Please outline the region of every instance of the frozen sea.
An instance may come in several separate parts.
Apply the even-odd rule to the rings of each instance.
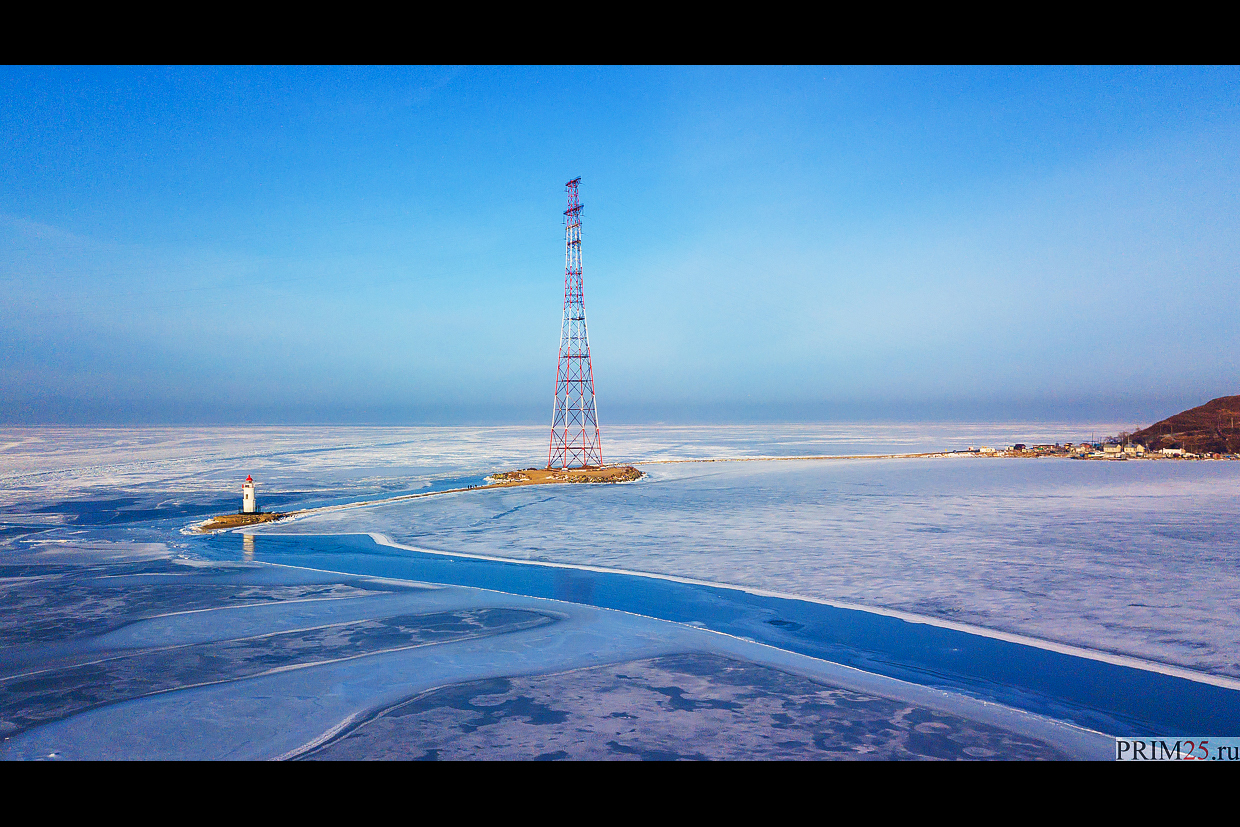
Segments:
[[[1197,675],[1229,705],[1240,673],[1239,462],[1108,462],[952,457],[867,459],[846,457],[1087,439],[1122,429],[1115,424],[1030,422],[606,428],[606,460],[637,464],[647,477],[618,486],[553,486],[465,492],[358,507],[331,506],[478,484],[490,472],[545,463],[545,428],[324,428],[0,429],[0,554],[7,556],[5,627],[19,639],[38,637],[40,616],[15,612],[56,602],[51,578],[73,579],[81,566],[180,565],[182,573],[234,566],[227,577],[258,577],[255,571],[339,571],[330,600],[396,601],[371,582],[451,582],[453,600],[403,595],[399,617],[435,617],[443,651],[476,651],[427,680],[389,680],[415,658],[376,646],[342,660],[360,683],[389,681],[309,716],[292,701],[278,720],[300,722],[270,746],[237,747],[220,711],[220,736],[182,754],[171,748],[185,740],[171,723],[205,691],[225,710],[272,680],[300,699],[316,666],[260,677],[244,669],[202,687],[126,696],[10,727],[6,756],[61,755],[64,743],[93,745],[73,757],[355,757],[369,749],[385,757],[522,757],[483,738],[470,749],[442,734],[502,688],[518,707],[564,694],[531,677],[581,669],[582,699],[631,689],[636,710],[670,703],[657,687],[673,671],[714,699],[702,707],[666,709],[658,721],[673,739],[698,731],[702,746],[688,757],[741,757],[719,746],[719,710],[739,703],[734,675],[745,675],[746,699],[781,689],[804,698],[811,689],[709,658],[736,658],[846,691],[910,699],[916,673],[868,668],[879,660],[847,659],[794,638],[806,618],[777,627],[698,621],[675,606],[651,607],[652,590],[612,604],[598,598],[611,581],[583,588],[561,578],[544,593],[496,563],[463,579],[424,561],[461,555],[590,572],[631,572],[837,606],[856,607],[958,629],[1038,641]],[[115,635],[167,623],[168,605],[143,605],[110,591],[115,618],[28,643],[27,655],[8,654],[9,673],[26,675],[39,662],[70,670],[89,652],[116,646],[133,657],[150,644],[118,643]],[[588,749],[544,728],[518,735],[534,713],[495,719],[496,728],[555,757],[667,757],[653,721],[623,738],[604,723],[582,725],[593,706],[587,701],[538,719],[601,732]],[[976,728],[984,724],[1038,739],[1010,722],[985,721],[966,695],[986,696],[979,684],[920,703],[974,749],[957,757],[1036,757],[1036,748]],[[183,530],[209,514],[235,510],[240,479],[257,479],[261,505],[270,510],[321,508],[294,521],[207,539]],[[873,737],[858,754],[876,757],[942,757],[937,746]],[[598,622],[626,630],[611,657],[596,658],[597,644],[560,645]],[[218,646],[239,634],[223,623],[213,631],[161,628],[177,645]],[[540,634],[560,655],[522,664],[509,641]],[[168,721],[125,747],[108,739],[135,718]],[[1053,705],[1024,704],[1033,713],[1107,731],[1107,718],[1060,714]],[[763,752],[766,735],[753,731],[751,755],[811,758],[822,738],[806,730],[806,752]],[[264,596],[272,619],[309,599],[289,592]],[[456,675],[463,693],[400,706]],[[328,542],[340,535],[378,537],[372,551]],[[869,717],[898,733],[900,710],[883,708]],[[103,598],[91,597],[56,616],[57,628]],[[1073,755],[1069,737],[1038,730],[1044,742]],[[838,459],[712,462],[686,460],[830,456]],[[426,637],[425,621],[401,620],[401,634]],[[422,745],[417,754],[390,746],[395,732]],[[169,571],[125,571],[123,577],[173,577]],[[11,695],[18,713],[37,693]],[[832,663],[863,668],[846,680]],[[665,604],[693,597],[659,591]],[[246,604],[207,614],[257,611]],[[405,658],[387,674],[375,664]],[[855,754],[837,743],[830,757]]]

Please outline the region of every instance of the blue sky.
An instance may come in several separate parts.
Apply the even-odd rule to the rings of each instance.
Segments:
[[[0,423],[549,422],[562,299],[564,181],[582,175],[586,299],[602,422],[1067,417],[1148,422],[1218,395],[1240,393],[1236,360],[1240,340],[1240,70],[1222,69],[583,68],[175,69],[0,69],[0,288]]]

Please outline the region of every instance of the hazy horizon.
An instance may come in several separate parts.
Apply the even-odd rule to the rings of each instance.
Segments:
[[[582,176],[584,277],[600,422],[608,424],[858,421],[1087,420],[1145,425],[1240,389],[1236,373],[1240,296],[1240,68],[1215,68],[34,68],[0,68],[0,286],[0,425],[307,424],[549,424],[562,300],[564,181]]]
[[[709,427],[874,425],[945,425],[1046,423],[1114,425],[1125,431],[1147,426],[1195,405],[1186,404],[1181,408],[1149,406],[1145,410],[1156,412],[1143,417],[1129,415],[1132,409],[1109,413],[1119,406],[1100,403],[1092,408],[1055,409],[1014,408],[1001,415],[990,408],[976,408],[950,415],[935,407],[914,410],[890,408],[846,409],[823,407],[817,417],[808,411],[801,418],[762,416],[766,411],[755,411],[749,416],[738,416],[736,408],[727,408],[727,415],[712,416],[705,409],[690,409],[677,416],[650,414],[601,419],[600,427],[605,435],[609,427]],[[231,417],[200,416],[196,418],[66,417],[58,420],[30,421],[0,420],[0,429],[74,428],[253,427],[316,427],[333,428],[366,427],[389,428],[412,427],[537,427],[550,429],[550,417],[530,416],[505,418],[455,409],[437,416],[432,412],[417,417],[396,412],[381,416],[332,419],[292,415],[297,412],[282,411],[283,418],[264,416],[261,410]]]

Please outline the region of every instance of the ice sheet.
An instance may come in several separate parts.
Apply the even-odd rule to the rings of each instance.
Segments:
[[[411,502],[326,513],[262,530],[275,533],[381,533],[411,547],[644,571],[905,611],[1231,676],[1240,676],[1240,504],[1240,463],[1098,462],[1046,459],[941,458],[909,460],[847,460],[649,465],[649,479],[623,486],[547,486],[452,494]]]
[[[642,465],[649,478],[623,486],[565,486],[479,491],[328,513],[260,529],[274,532],[382,533],[413,547],[660,573],[863,605],[880,606],[1240,677],[1240,592],[1237,581],[1240,463],[1125,462],[956,458],[911,460],[846,460]],[[0,429],[0,554],[7,563],[105,563],[120,554],[193,561],[208,555],[210,541],[178,533],[198,515],[236,508],[238,480],[254,473],[265,505],[293,508],[446,487],[449,481],[545,462],[545,428],[306,428]],[[645,626],[592,610],[590,622],[464,646],[459,660],[432,663],[401,654],[256,679],[108,707],[28,732],[17,754],[33,757],[64,743],[84,745],[82,755],[192,754],[269,756],[271,745],[303,743],[351,716],[399,697],[425,675],[446,682],[599,663],[590,653],[606,650],[611,661],[685,649],[689,629],[669,623]],[[897,453],[1028,442],[1072,441],[1119,430],[1119,426],[1064,423],[643,427],[604,429],[608,461]],[[93,645],[123,648],[287,629],[317,613],[346,620],[413,601],[430,610],[461,591],[375,596],[365,611],[349,598],[170,615],[103,634]],[[692,645],[893,697],[890,680],[703,631]],[[895,694],[934,706],[934,690],[904,686]],[[247,729],[255,707],[273,698],[258,733]],[[481,603],[529,606],[525,598],[489,598]],[[987,706],[974,703],[966,714],[983,721]],[[128,574],[112,581],[121,591],[138,581]],[[519,644],[542,634],[536,652]],[[967,701],[944,695],[938,708]]]
[[[257,759],[297,757],[372,714],[434,688],[497,677],[540,675],[685,652],[706,652],[822,682],[813,691],[831,693],[832,687],[898,701],[910,713],[942,712],[1039,740],[1074,757],[1107,757],[1113,742],[1104,735],[992,703],[916,685],[678,624],[575,604],[462,588],[445,588],[357,599],[278,602],[148,618],[111,633],[79,642],[84,648],[63,651],[58,662],[0,677],[0,699],[14,708],[11,721],[0,708],[0,727],[14,733],[0,742],[0,759]],[[481,638],[453,629],[424,641],[417,618],[440,624],[435,614],[455,610],[506,614],[517,622]],[[368,646],[364,636],[381,631],[401,619],[402,635],[388,632]],[[966,745],[943,738],[939,747],[958,751]],[[283,569],[291,584],[305,580],[295,570]],[[845,740],[862,745],[865,739],[850,731]],[[677,746],[654,737],[653,748]],[[455,731],[449,726],[438,737],[451,740]],[[39,716],[48,722],[23,729]],[[732,726],[745,728],[751,723],[738,718]],[[815,757],[812,750],[803,747],[800,757]],[[263,569],[250,571],[267,582]]]
[[[440,476],[485,475],[493,471],[546,464],[547,427],[323,427],[0,428],[0,509],[37,508],[58,500],[100,493],[149,497],[158,494],[239,497],[240,482],[249,473],[259,481],[260,495],[303,494],[291,507],[304,506],[313,495],[415,489]],[[604,431],[605,461],[616,462],[734,456],[894,453],[1042,441],[1075,440],[1117,431],[1121,426],[1094,423],[1030,422],[1024,423],[838,423],[802,425],[724,426],[607,426]]]

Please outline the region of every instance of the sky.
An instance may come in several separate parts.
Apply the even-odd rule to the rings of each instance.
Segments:
[[[0,69],[0,424],[224,424],[235,423],[466,424],[550,422],[563,298],[564,182],[581,176],[585,297],[601,423],[867,420],[1092,419],[1145,424],[1218,396],[1240,393],[1240,68],[28,68]]]

